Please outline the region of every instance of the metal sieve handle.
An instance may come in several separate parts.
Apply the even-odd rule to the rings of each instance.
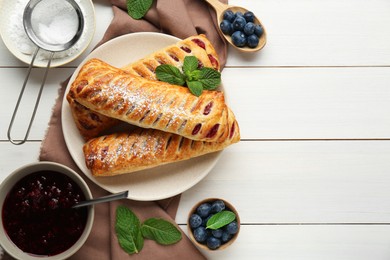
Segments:
[[[46,68],[42,82],[38,94],[32,115],[25,135],[23,140],[19,141],[15,141],[11,136],[11,132],[14,121],[21,101],[30,75],[34,64],[35,59],[40,49],[41,48],[37,47],[34,53],[33,57],[29,66],[27,74],[20,93],[10,122],[7,134],[8,138],[8,139],[12,144],[16,145],[20,145],[26,142],[27,139],[30,132],[31,127],[34,120],[35,116],[40,100],[43,88],[44,87],[50,65],[54,54],[54,52],[51,52]]]

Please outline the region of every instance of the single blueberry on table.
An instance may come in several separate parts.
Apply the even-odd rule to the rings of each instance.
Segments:
[[[254,34],[255,26],[255,24],[251,22],[249,22],[244,26],[244,30],[243,30],[245,34],[249,36],[250,35]]]
[[[225,243],[229,241],[232,237],[233,236],[226,231],[223,231],[222,233],[221,240],[224,244]]]
[[[230,223],[226,226],[226,231],[230,234],[232,235],[237,233],[238,231],[238,225],[236,221],[234,221]]]
[[[260,25],[256,25],[254,30],[254,34],[260,38],[264,31],[263,27]]]
[[[232,34],[234,30],[233,29],[233,24],[227,20],[223,20],[220,24],[220,28],[222,32],[226,35],[230,35]]]
[[[243,32],[239,31],[236,31],[232,34],[231,38],[234,45],[238,47],[243,47],[245,46],[247,41],[246,36]]]
[[[207,240],[207,244],[208,248],[214,250],[220,247],[221,245],[221,240],[217,238],[213,237],[209,237]]]
[[[234,12],[230,10],[226,10],[223,15],[223,19],[229,21],[229,22],[233,22],[236,16]]]
[[[195,214],[192,214],[190,217],[190,227],[194,229],[195,228],[199,227],[202,223],[202,219],[199,215]]]
[[[207,237],[207,232],[205,228],[201,226],[201,227],[196,228],[193,233],[194,237],[196,241],[202,243],[206,241]]]
[[[225,209],[225,205],[223,201],[221,200],[216,200],[216,201],[212,203],[211,210],[212,213],[217,213]]]
[[[259,38],[254,34],[253,34],[247,37],[247,43],[248,47],[253,48],[257,47],[259,43]]]
[[[244,28],[246,24],[246,22],[245,18],[241,17],[242,16],[237,16],[233,22],[233,29],[236,31],[242,31]]]
[[[252,22],[253,24],[254,20],[254,16],[253,12],[249,11],[248,11],[243,14],[245,15],[243,15],[247,22]]]
[[[221,238],[223,233],[223,230],[221,229],[214,229],[216,230],[212,230],[212,236],[214,236],[216,238]]]
[[[204,218],[208,216],[210,214],[211,208],[211,204],[207,203],[204,203],[200,205],[197,209],[197,213],[200,217]]]

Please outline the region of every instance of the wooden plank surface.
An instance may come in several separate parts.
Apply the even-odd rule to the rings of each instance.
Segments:
[[[238,144],[226,149],[215,167],[203,181],[183,194],[177,218],[178,223],[186,223],[186,218],[190,210],[197,202],[206,198],[215,197],[224,198],[237,207],[242,221],[247,224],[268,223],[390,223],[390,199],[388,195],[390,188],[390,177],[388,173],[390,166],[390,141],[283,141],[279,142],[269,141],[244,141]]]
[[[360,260],[374,259],[377,260],[388,260],[390,254],[389,239],[390,227],[382,225],[278,225],[245,225],[241,227],[240,235],[233,245],[225,250],[214,252],[203,251],[208,258],[213,260],[236,259],[245,259],[300,260],[304,259],[327,260],[343,260],[347,259]],[[185,231],[187,227],[182,227]]]

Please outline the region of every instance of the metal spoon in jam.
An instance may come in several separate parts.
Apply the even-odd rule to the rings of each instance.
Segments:
[[[239,47],[234,44],[233,43],[230,35],[227,35],[222,32],[219,26],[223,20],[224,13],[228,10],[230,10],[234,13],[239,12],[244,13],[248,11],[248,10],[242,7],[236,6],[227,5],[223,3],[222,3],[218,0],[204,0],[207,2],[213,7],[216,12],[217,18],[218,28],[220,33],[227,41],[227,42],[240,51],[245,52],[253,52],[258,51],[264,47],[266,43],[266,32],[264,27],[260,20],[255,16],[254,17],[254,24],[260,25],[262,27],[263,31],[263,32],[259,38],[259,42],[257,46],[253,48],[247,47],[249,46]]]

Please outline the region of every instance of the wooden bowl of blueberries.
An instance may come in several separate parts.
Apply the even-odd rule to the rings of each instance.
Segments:
[[[267,34],[263,24],[257,16],[252,12],[243,7],[224,4],[218,0],[205,0],[216,10],[217,22],[219,25],[219,32],[231,46],[242,52],[255,52],[261,50],[265,46],[266,42]]]
[[[197,246],[206,250],[221,250],[226,248],[233,243],[236,239],[240,230],[240,219],[236,209],[227,201],[219,198],[208,198],[197,203],[190,211],[187,222],[188,232],[189,237]]]

